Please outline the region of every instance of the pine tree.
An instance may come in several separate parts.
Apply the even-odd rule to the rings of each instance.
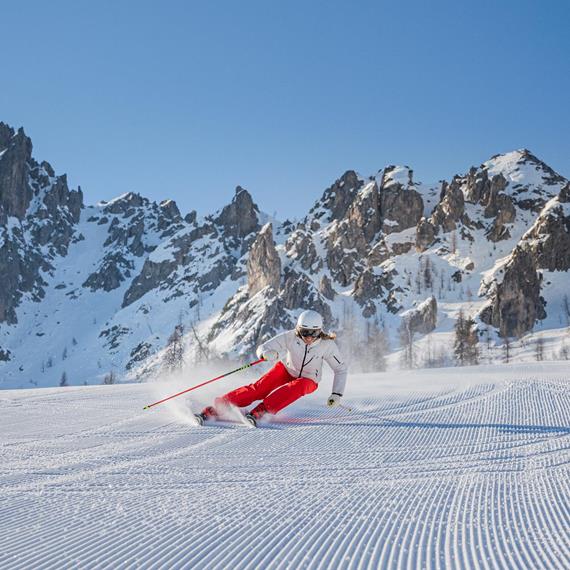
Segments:
[[[465,318],[463,311],[460,310],[455,326],[454,353],[456,359],[460,366],[478,364],[479,357],[478,344],[478,338],[474,320],[470,317]]]
[[[68,382],[67,374],[64,370],[60,379],[59,386],[62,387],[66,387],[69,385]]]

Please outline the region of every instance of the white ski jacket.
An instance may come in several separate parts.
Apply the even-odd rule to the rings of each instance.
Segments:
[[[296,377],[302,377],[309,378],[319,383],[322,377],[323,359],[331,367],[334,373],[333,387],[332,392],[342,396],[345,388],[348,368],[335,341],[327,339],[319,339],[308,345],[298,336],[295,331],[291,330],[277,335],[258,347],[257,353],[260,358],[267,350],[273,350],[277,352],[290,374]]]

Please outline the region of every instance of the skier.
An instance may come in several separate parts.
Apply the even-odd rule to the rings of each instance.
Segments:
[[[262,401],[244,416],[254,427],[266,413],[275,414],[301,397],[315,391],[322,376],[323,360],[327,362],[334,372],[333,390],[327,401],[327,406],[335,406],[339,404],[345,387],[347,375],[347,367],[334,340],[336,335],[324,333],[322,317],[316,311],[306,310],[299,317],[295,329],[279,334],[258,347],[257,352],[258,357],[270,361],[277,361],[275,365],[256,382],[233,390],[215,400],[214,406],[209,406],[196,416],[202,425],[205,419],[213,418],[228,405],[245,407],[260,399]]]

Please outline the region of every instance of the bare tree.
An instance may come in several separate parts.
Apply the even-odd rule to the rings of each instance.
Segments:
[[[414,368],[415,364],[414,332],[411,330],[409,318],[404,317],[398,330],[400,342],[402,348],[402,352],[400,358],[401,367],[408,369]]]
[[[510,361],[512,344],[510,339],[507,335],[504,339],[503,350],[504,361],[507,365]]]
[[[105,374],[104,378],[103,379],[103,384],[106,385],[111,385],[116,383],[116,375],[115,373],[112,369],[109,373]]]
[[[544,338],[542,337],[537,337],[537,338],[535,342],[535,356],[537,361],[543,361],[544,359]]]
[[[194,338],[196,342],[197,349],[195,358],[197,362],[209,361],[211,357],[210,350],[208,346],[199,335],[196,329],[194,324],[192,322],[191,326],[191,330]]]
[[[379,324],[378,319],[373,322],[366,322],[366,340],[364,344],[364,353],[361,359],[361,365],[364,371],[386,371],[386,356],[389,350],[387,333],[384,327]]]
[[[565,319],[566,325],[568,327],[570,327],[570,303],[569,298],[567,294],[565,294],[563,298],[563,311]]]
[[[450,240],[450,245],[451,253],[455,254],[457,250],[457,237],[456,232],[454,229],[451,233]]]
[[[424,285],[426,289],[433,290],[433,275],[432,264],[428,255],[425,258],[423,273],[424,279]]]
[[[168,369],[173,370],[179,369],[183,366],[184,358],[183,331],[183,325],[176,324],[174,330],[168,339],[165,353],[163,363]]]

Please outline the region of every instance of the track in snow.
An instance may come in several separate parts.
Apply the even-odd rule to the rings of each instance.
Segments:
[[[384,390],[385,375],[360,377],[360,393],[370,393],[350,400],[353,412],[323,408],[324,391],[288,416],[278,417],[269,429],[254,430],[228,424],[198,429],[175,418],[167,409],[140,412],[150,395],[147,385],[0,392],[0,568],[312,568],[570,568],[570,382],[559,371],[505,380],[500,366],[494,368],[494,381],[462,383],[457,370],[437,372],[447,378],[446,385],[427,390],[420,374],[397,375],[403,389]]]

